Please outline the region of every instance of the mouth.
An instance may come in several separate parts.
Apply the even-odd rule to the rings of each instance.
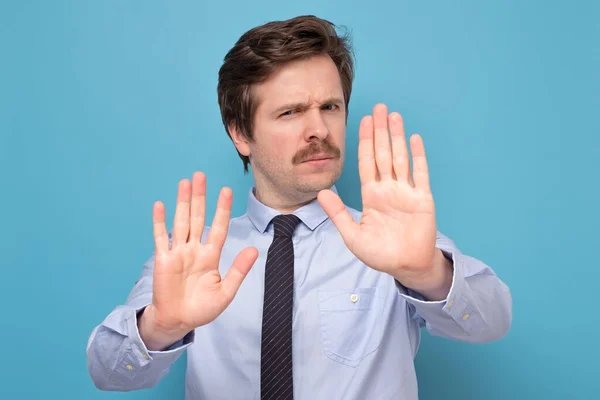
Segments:
[[[333,156],[332,156],[328,154],[318,154],[304,160],[303,162],[315,162],[329,160],[333,159]]]

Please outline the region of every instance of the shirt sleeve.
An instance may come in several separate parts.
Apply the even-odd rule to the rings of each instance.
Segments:
[[[420,294],[405,287],[396,280],[396,285],[399,293],[406,301],[413,317],[433,335],[466,342],[483,343],[501,339],[509,331],[512,321],[512,297],[508,287],[489,266],[479,260],[464,254],[458,249],[452,240],[438,232],[436,245],[453,264],[453,278],[451,288],[446,299],[439,301],[428,301]]]
[[[167,374],[171,366],[194,341],[194,331],[190,332],[181,340],[163,351],[149,351],[140,336],[137,323],[138,314],[151,303],[154,260],[154,254],[144,265],[141,276],[134,286],[125,303],[117,307],[106,317],[102,323],[94,328],[89,338],[87,346],[87,363],[89,373],[96,387],[102,390],[113,391],[124,391],[151,388],[163,377]]]

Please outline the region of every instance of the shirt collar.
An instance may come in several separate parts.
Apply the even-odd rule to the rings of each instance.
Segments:
[[[277,215],[282,213],[260,202],[255,196],[254,192],[255,188],[253,186],[249,191],[248,195],[247,210],[247,214],[250,220],[255,227],[261,234],[266,231],[272,219]],[[321,224],[328,218],[317,199],[314,200],[293,212],[293,214],[300,218],[303,223],[312,231]],[[335,193],[338,193],[334,184],[330,189]]]

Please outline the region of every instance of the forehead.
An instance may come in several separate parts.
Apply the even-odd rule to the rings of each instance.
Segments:
[[[252,91],[259,108],[267,109],[276,107],[284,103],[308,101],[318,103],[333,97],[343,100],[343,90],[338,70],[329,56],[317,56],[306,60],[295,61],[287,64],[278,70],[265,81],[255,86]]]

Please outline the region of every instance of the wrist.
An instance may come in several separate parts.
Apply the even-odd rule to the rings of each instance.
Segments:
[[[179,327],[180,328],[174,328],[165,326],[157,322],[155,311],[156,311],[153,305],[149,305],[137,316],[138,329],[142,340],[146,346],[150,351],[161,351],[169,347],[184,337],[190,330]]]
[[[405,282],[401,279],[395,278],[403,285],[421,294],[429,301],[440,301],[447,298],[452,286],[454,270],[452,261],[448,259],[440,249],[436,248],[433,259],[431,263],[431,267],[426,271],[417,279],[411,280],[411,282]]]

